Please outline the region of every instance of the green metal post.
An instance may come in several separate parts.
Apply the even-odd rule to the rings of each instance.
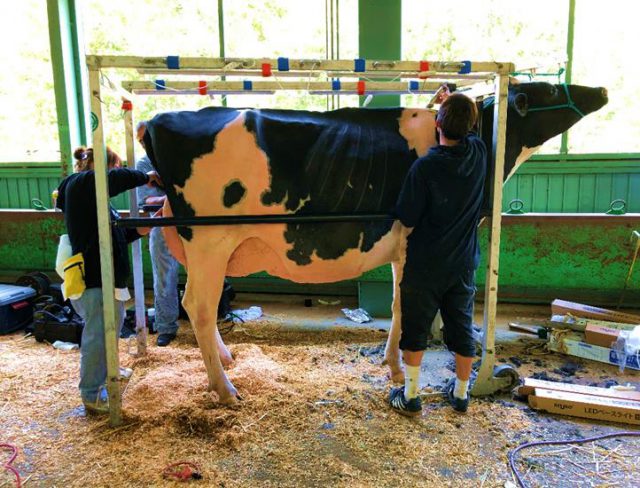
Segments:
[[[402,56],[401,47],[401,24],[402,0],[359,0],[358,4],[359,14],[359,56],[366,59],[389,60],[400,60]],[[400,95],[376,95],[368,106],[375,107],[400,106]],[[361,105],[364,100],[361,96]]]
[[[69,165],[72,161],[72,152],[74,147],[82,144],[86,144],[87,138],[85,119],[85,98],[89,99],[85,90],[86,82],[81,60],[85,57],[81,48],[82,44],[79,39],[78,18],[75,0],[47,0],[51,55],[56,103],[62,170],[63,176],[68,173]]]
[[[569,0],[568,32],[567,33],[567,62],[565,74],[565,81],[568,85],[572,80],[573,52],[574,50],[574,38],[575,16],[575,0]],[[560,151],[561,155],[566,155],[568,152],[568,130],[561,135],[561,146]]]

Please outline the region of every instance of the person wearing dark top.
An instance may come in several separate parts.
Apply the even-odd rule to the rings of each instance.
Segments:
[[[102,290],[95,181],[93,149],[81,147],[74,152],[75,163],[74,168],[76,172],[65,178],[57,189],[56,207],[62,211],[73,254],[82,253],[84,260],[84,278],[86,289],[78,299],[71,299],[72,305],[85,322],[81,339],[80,392],[86,411],[93,413],[108,413],[108,398],[105,385],[107,371],[104,332]],[[117,338],[124,319],[124,301],[130,298],[126,287],[130,269],[127,244],[148,233],[150,229],[124,229],[112,226],[112,240],[116,302]],[[107,147],[108,184],[110,197],[145,184],[159,184],[160,180],[155,172],[144,173],[136,170],[121,167],[120,158]],[[120,218],[116,210],[110,207],[112,221]]]
[[[400,284],[401,320],[402,330],[400,344],[405,364],[405,386],[391,389],[389,400],[390,406],[403,415],[416,416],[421,414],[421,401],[418,395],[418,383],[421,362],[428,339],[430,326],[440,309],[444,325],[444,340],[449,350],[455,353],[456,379],[448,385],[447,395],[455,411],[466,412],[469,402],[468,389],[475,349],[472,326],[473,301],[475,294],[475,271],[479,264],[479,248],[477,232],[483,196],[487,152],[483,142],[469,132],[477,120],[477,108],[471,99],[461,94],[451,94],[442,104],[437,114],[436,123],[439,145],[430,149],[426,155],[414,162],[405,180],[396,205],[396,215],[404,226],[410,228],[407,239],[406,259]]]

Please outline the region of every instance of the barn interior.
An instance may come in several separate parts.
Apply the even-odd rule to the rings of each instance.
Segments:
[[[24,0],[1,18],[5,65],[0,78],[0,316],[0,486],[175,486],[185,482],[211,486],[480,486],[638,486],[640,475],[640,274],[636,261],[640,247],[640,125],[633,59],[640,38],[632,15],[621,15],[627,2],[612,0],[605,10],[599,2],[543,0],[525,9],[521,3],[486,0],[445,5],[431,0],[110,1]],[[76,173],[78,147],[110,147],[130,169],[144,154],[135,125],[162,113],[219,107],[327,113],[347,109],[439,109],[443,92],[464,93],[493,115],[488,151],[487,202],[477,231],[481,258],[475,274],[473,329],[476,345],[467,413],[454,412],[446,393],[456,380],[456,361],[446,346],[441,316],[425,326],[430,338],[419,370],[420,413],[409,419],[391,408],[388,395],[393,384],[384,350],[400,305],[394,306],[394,272],[388,262],[341,281],[289,280],[264,271],[225,278],[217,327],[234,360],[224,368],[239,397],[230,405],[208,386],[208,373],[188,311],[176,302],[176,330],[157,329],[163,315],[154,271],[160,261],[146,236],[130,245],[129,299],[124,301],[125,319],[118,339],[117,301],[105,300],[99,311],[106,327],[107,411],[92,412],[79,393],[82,332],[88,326],[69,300],[57,268],[61,236],[70,233],[56,201],[59,184]],[[112,246],[109,204],[134,228],[143,228],[158,205],[141,208],[135,189],[107,198],[107,153],[95,150],[95,184],[103,298],[115,295]],[[525,135],[539,134],[568,116],[576,123],[522,156],[506,181],[501,177],[514,145],[513,124],[528,117],[540,117]],[[513,87],[553,86],[559,103],[536,104],[530,91],[528,113],[514,110]],[[325,211],[314,221],[225,221],[229,236],[240,227],[332,226]],[[607,102],[588,114],[573,90],[573,85],[596,87]],[[389,220],[389,209],[370,210],[366,216],[342,208],[339,222]],[[183,300],[188,279],[187,267],[177,266],[175,297]],[[190,222],[191,229],[203,229],[220,217],[211,214],[208,222]]]

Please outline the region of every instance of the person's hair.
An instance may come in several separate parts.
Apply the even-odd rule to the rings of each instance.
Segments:
[[[73,155],[75,160],[74,165],[74,171],[77,172],[86,171],[92,169],[94,160],[93,148],[87,148],[82,146],[75,149]],[[110,169],[121,162],[121,158],[113,151],[108,147],[106,148],[107,158],[107,165]]]
[[[136,125],[135,129],[136,133],[143,128],[145,128],[146,130],[147,125],[147,121],[145,120],[140,120]]]
[[[460,93],[452,93],[441,105],[437,115],[437,119],[444,137],[453,140],[460,140],[472,129],[477,120],[478,112],[475,102],[465,95]]]

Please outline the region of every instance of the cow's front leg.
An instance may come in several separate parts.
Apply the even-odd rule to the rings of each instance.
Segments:
[[[401,365],[401,358],[399,346],[401,331],[401,300],[399,284],[404,263],[404,259],[400,262],[396,261],[392,262],[393,279],[394,285],[392,308],[392,319],[391,328],[387,340],[383,364],[389,365],[390,371],[390,378],[393,383],[404,383],[404,372]]]
[[[215,270],[226,269],[226,263],[211,263],[209,258],[199,266],[190,266],[183,304],[189,315],[201,352],[207,371],[209,383],[208,391],[216,391],[219,397],[219,401],[224,404],[233,404],[237,399],[237,391],[226,375],[223,368],[217,339],[219,335],[217,328],[217,310],[219,298],[222,290],[224,275],[217,276]],[[227,356],[231,356],[225,346]]]

